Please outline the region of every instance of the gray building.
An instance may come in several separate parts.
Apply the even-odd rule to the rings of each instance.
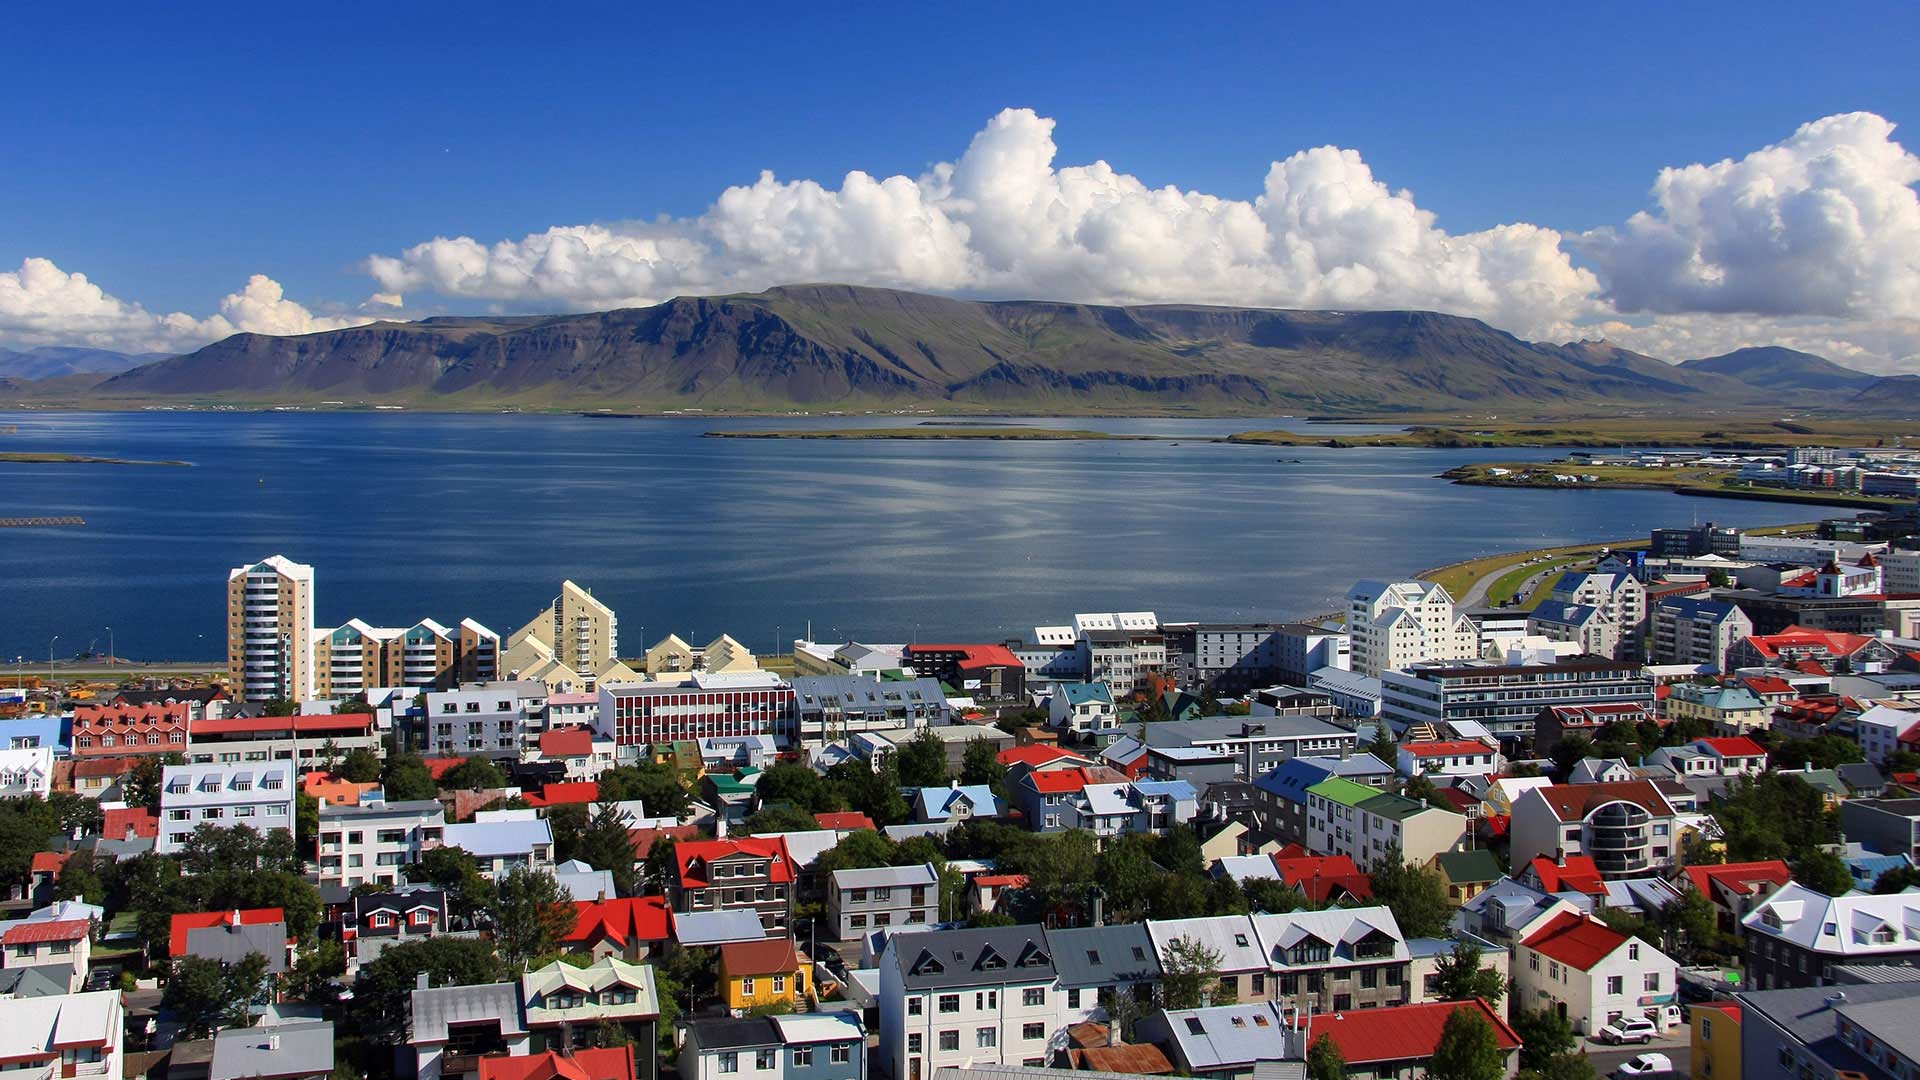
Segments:
[[[925,927],[939,922],[940,891],[938,873],[933,864],[835,870],[828,878],[828,919],[839,941],[857,940],[873,930],[906,926]]]
[[[844,675],[836,676],[799,676],[792,680],[800,740],[809,746],[835,741],[855,731],[923,727],[950,724],[953,712],[937,680],[926,678],[886,681],[866,676]]]
[[[1382,714],[1397,735],[1404,735],[1410,726],[1428,726],[1446,738],[1444,722],[1465,720],[1479,723],[1508,743],[1532,739],[1538,713],[1548,705],[1636,704],[1650,710],[1654,703],[1653,678],[1635,663],[1587,657],[1533,664],[1513,665],[1490,661],[1438,661],[1382,673]]]
[[[208,1080],[324,1080],[332,1075],[334,1064],[334,1027],[330,1021],[310,1020],[245,1028],[232,1028],[219,1032],[213,1040],[212,1053],[208,1069]]]
[[[517,761],[525,751],[538,752],[539,737],[547,730],[547,686],[535,679],[470,684],[454,690],[428,692],[425,696],[424,740],[427,757],[465,757],[478,756]]]
[[[1734,996],[1743,1007],[1741,1027],[1741,1080],[1838,1080],[1842,1077],[1904,1080],[1920,1074],[1920,1029],[1913,1021],[1920,1012],[1920,982],[1894,982],[1742,992]]]
[[[1264,775],[1284,761],[1297,756],[1351,755],[1359,740],[1355,732],[1318,718],[1298,716],[1216,716],[1187,721],[1164,722],[1147,726],[1147,744],[1151,750],[1155,748],[1197,748],[1233,756],[1236,777],[1245,780]],[[1187,776],[1171,776],[1167,779],[1187,779],[1203,791],[1204,785]]]
[[[1882,799],[1855,798],[1840,804],[1840,820],[1842,833],[1848,841],[1860,843],[1872,851],[1886,855],[1904,855],[1920,862],[1920,798]]]
[[[840,1011],[771,1017],[706,1018],[689,1021],[684,1028],[685,1040],[679,1057],[682,1080],[865,1080],[865,1031],[856,1013]]]
[[[1753,633],[1753,623],[1738,606],[1725,601],[1693,597],[1679,597],[1662,600],[1654,606],[1652,614],[1653,633],[1652,662],[1658,664],[1711,665],[1716,671],[1727,671],[1728,656],[1734,644]]]
[[[249,955],[257,953],[266,961],[268,974],[279,975],[288,971],[288,931],[284,921],[265,923],[235,923],[223,921],[220,925],[192,929],[187,932],[185,955],[235,965],[245,961]]]
[[[1075,1020],[1101,1006],[1102,995],[1130,994],[1136,1001],[1149,1002],[1163,973],[1151,937],[1142,923],[1055,929],[1047,931],[1047,942],[1051,946],[1060,985],[1066,993],[1069,1018]]]

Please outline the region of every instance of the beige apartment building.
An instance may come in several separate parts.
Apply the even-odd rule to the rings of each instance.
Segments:
[[[709,642],[705,647],[696,649],[674,634],[670,634],[645,652],[646,675],[671,681],[674,676],[699,671],[727,674],[758,671],[758,660],[748,648],[729,635],[723,634]]]
[[[594,598],[589,591],[569,580],[562,583],[560,595],[544,610],[509,636],[497,666],[500,678],[540,680],[555,692],[592,690],[599,682],[639,681],[642,677],[618,660],[618,627],[615,612]]]
[[[453,630],[429,618],[407,627],[376,627],[354,618],[336,628],[316,631],[314,641],[314,677],[316,697],[337,699],[352,697],[379,687],[403,687],[416,690],[447,689],[465,682],[490,681],[497,677],[500,654],[499,636],[470,618]]]
[[[301,702],[314,696],[314,678],[312,666],[314,568],[277,555],[230,571],[228,589],[228,673],[233,693],[238,700],[257,701],[279,697]]]

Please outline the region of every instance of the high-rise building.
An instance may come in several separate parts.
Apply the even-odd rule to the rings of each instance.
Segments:
[[[490,681],[497,676],[500,645],[497,634],[469,618],[452,630],[429,618],[409,627],[375,627],[355,618],[335,628],[318,630],[314,638],[314,683],[317,697],[338,699],[356,696],[378,687],[402,687],[415,690],[446,689],[465,682]]]
[[[228,591],[228,672],[233,692],[239,700],[257,701],[278,698],[300,701],[312,698],[314,689],[312,663],[314,567],[276,555],[254,564],[235,568],[230,572]]]
[[[532,620],[510,635],[497,665],[496,677],[538,679],[556,688],[563,685],[590,690],[598,682],[637,680],[639,675],[618,662],[618,630],[615,612],[572,581],[564,581],[559,596]]]
[[[1455,610],[1453,598],[1438,584],[1421,581],[1388,582],[1370,580],[1358,582],[1348,593],[1347,631],[1350,637],[1351,670],[1375,677],[1419,662],[1474,659],[1479,655],[1479,632],[1472,622]]]

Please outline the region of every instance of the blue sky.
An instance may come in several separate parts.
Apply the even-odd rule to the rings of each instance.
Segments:
[[[1110,4],[1033,12],[1028,5],[817,5],[772,11],[646,6],[337,5],[306,7],[118,5],[83,15],[36,4],[11,13],[0,56],[13,96],[0,175],[0,274],[39,258],[146,312],[208,317],[253,274],[267,275],[304,310],[353,318],[377,291],[402,298],[379,313],[557,309],[722,284],[770,284],[792,264],[777,260],[650,278],[642,291],[592,283],[456,286],[432,269],[408,268],[404,293],[368,275],[367,260],[443,236],[514,242],[556,226],[700,218],[729,185],[751,185],[762,170],[837,190],[848,170],[913,177],[960,158],[977,132],[1008,107],[1051,120],[1056,168],[1103,160],[1146,185],[1252,201],[1273,161],[1328,144],[1356,151],[1377,182],[1411,197],[1447,237],[1521,221],[1569,235],[1613,226],[1654,205],[1648,192],[1661,168],[1745,157],[1826,116],[1867,111],[1897,126],[1920,118],[1920,82],[1911,76],[1920,7],[1847,4],[1813,14],[1803,5],[1746,3],[1533,10],[1482,5],[1435,16],[1431,5],[1225,7]],[[1673,346],[1778,330],[1852,339],[1863,363],[1899,366],[1918,351],[1899,256],[1864,249],[1846,297],[1791,311],[1792,281],[1720,291],[1678,288],[1622,307],[1614,276],[1659,276],[1652,242],[1602,257],[1592,242],[1561,244],[1576,270],[1600,269],[1600,286],[1556,285],[1556,300],[1527,307],[1410,285],[1351,297],[1355,306],[1454,306],[1526,332],[1601,324]],[[1024,267],[911,274],[853,256],[825,263],[846,276],[968,294],[1053,291],[1066,298],[1234,300],[1239,275],[1100,276],[1116,255],[1093,250],[1094,270]],[[0,308],[0,344],[74,338],[122,344],[122,324],[30,310],[8,325]],[[1321,302],[1329,294],[1294,277],[1250,291],[1243,302]],[[1374,256],[1321,250],[1313,275]],[[178,331],[181,340],[251,323],[234,307],[227,321]],[[1899,161],[1878,192],[1913,191]],[[984,226],[948,207],[978,237]]]

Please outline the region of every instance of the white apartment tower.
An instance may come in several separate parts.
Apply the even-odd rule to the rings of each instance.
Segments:
[[[1423,661],[1476,659],[1478,655],[1478,633],[1471,621],[1455,612],[1453,598],[1438,584],[1416,580],[1395,582],[1363,580],[1348,591],[1347,631],[1351,639],[1351,670],[1373,677]]]
[[[228,672],[233,693],[241,700],[258,701],[279,697],[301,702],[313,697],[312,644],[314,633],[314,567],[276,555],[254,564],[235,568],[230,572],[228,591]]]

